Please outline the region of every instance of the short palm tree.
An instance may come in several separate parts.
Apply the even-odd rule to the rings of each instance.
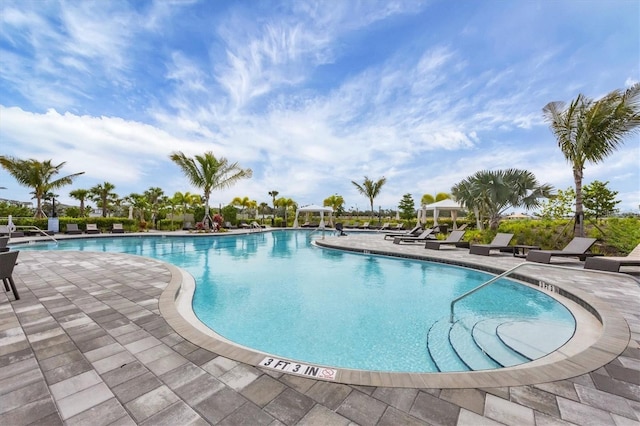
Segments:
[[[151,220],[155,228],[156,224],[158,215],[161,205],[162,197],[164,196],[164,192],[161,188],[157,187],[152,187],[147,190],[144,193],[151,207],[152,215]]]
[[[69,196],[79,201],[80,203],[79,209],[80,211],[80,216],[83,217],[85,216],[85,202],[89,196],[90,195],[90,191],[86,189],[77,189],[70,192]]]
[[[170,155],[170,159],[180,167],[187,178],[191,183],[203,191],[205,213],[203,221],[207,230],[213,222],[209,210],[209,201],[212,190],[223,189],[230,187],[241,179],[252,177],[252,169],[242,169],[237,163],[230,163],[225,157],[216,158],[212,152],[206,152],[202,155],[197,155],[193,157],[187,157],[183,152],[175,152]]]
[[[357,188],[360,193],[368,198],[370,202],[371,212],[372,216],[371,217],[373,220],[374,208],[373,210],[374,200],[379,194],[383,185],[386,183],[386,178],[382,177],[375,182],[371,180],[365,175],[363,184],[361,185],[354,181],[351,183]]]
[[[584,169],[586,162],[596,164],[601,162],[621,145],[626,137],[638,130],[640,126],[640,83],[636,83],[625,91],[615,90],[598,100],[592,100],[581,94],[567,106],[562,102],[551,102],[543,108],[544,117],[557,139],[558,144],[566,159],[572,166],[576,196],[576,206],[574,234],[580,237],[584,237],[584,218],[582,185]]]
[[[288,198],[283,197],[276,200],[276,206],[283,207],[284,211],[284,227],[287,227],[287,212],[290,208],[294,210],[294,212],[297,207],[297,203],[293,200],[290,198]]]
[[[480,171],[458,183],[452,189],[452,193],[458,202],[475,212],[478,222],[478,228],[482,229],[483,220],[488,218],[490,229],[497,230],[502,215],[508,208],[520,206],[529,209],[539,207],[542,199],[550,196],[553,188],[547,184],[539,184],[532,172],[516,169],[506,169],[508,170]]]
[[[117,194],[113,192],[116,186],[108,182],[104,182],[104,183],[96,185],[89,189],[92,199],[99,204],[102,210],[102,217],[107,217],[109,209],[110,202],[111,202],[118,198]]]
[[[236,197],[232,200],[230,204],[234,206],[242,208],[241,209],[242,213],[244,213],[247,208],[249,208],[251,201],[248,197],[244,196],[246,197]]]
[[[58,189],[64,186],[71,184],[75,178],[85,173],[81,172],[62,177],[54,180],[53,179],[67,162],[63,162],[57,165],[53,165],[51,160],[39,161],[34,159],[22,160],[14,157],[4,156],[0,156],[0,164],[10,175],[14,177],[19,184],[33,189],[33,195],[37,202],[35,217],[42,218],[46,216],[42,208],[42,201],[45,195],[53,190]]]
[[[323,202],[323,206],[330,207],[333,209],[334,213],[338,216],[344,211],[344,198],[340,195],[335,194],[326,198]]]

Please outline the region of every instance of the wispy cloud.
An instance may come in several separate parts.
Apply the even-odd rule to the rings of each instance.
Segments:
[[[419,199],[423,193],[448,192],[453,184],[477,170],[513,167],[530,169],[542,180],[561,188],[572,184],[571,173],[542,117],[541,110],[549,101],[572,99],[579,91],[595,97],[640,79],[637,70],[639,40],[631,41],[623,29],[637,25],[627,21],[640,7],[616,1],[621,11],[580,10],[581,19],[615,16],[617,25],[590,25],[583,32],[568,7],[552,4],[486,2],[443,6],[439,2],[383,1],[370,2],[283,1],[276,7],[268,3],[175,1],[133,2],[4,2],[0,4],[1,103],[0,136],[10,155],[65,160],[70,171],[85,170],[82,182],[113,181],[125,193],[160,185],[169,193],[189,186],[167,155],[177,149],[192,155],[210,150],[254,169],[254,178],[215,195],[223,203],[240,194],[262,200],[273,188],[301,203],[318,202],[337,191],[352,205],[362,199],[350,181],[387,176],[388,182],[377,203],[392,208],[407,191]],[[610,181],[628,197],[639,201],[637,147],[629,143],[607,161],[607,166],[589,166],[586,176]],[[625,57],[609,49],[616,39],[623,46],[636,46]]]

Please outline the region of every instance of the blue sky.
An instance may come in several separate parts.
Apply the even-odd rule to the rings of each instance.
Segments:
[[[451,186],[479,170],[516,167],[532,171],[540,181],[561,190],[573,185],[572,173],[541,113],[548,101],[570,101],[580,93],[595,98],[640,81],[640,2],[635,0],[523,1],[301,1],[78,1],[2,0],[0,8],[0,155],[66,162],[62,173],[86,172],[74,184],[58,191],[62,201],[74,204],[67,192],[109,181],[121,196],[159,186],[170,196],[177,191],[197,192],[169,159],[170,152],[182,151],[191,156],[208,151],[253,170],[253,178],[212,195],[212,205],[225,204],[238,195],[271,204],[271,189],[303,205],[320,203],[331,194],[343,195],[347,209],[369,205],[350,182],[385,176],[388,180],[375,204],[384,208],[396,208],[403,194],[411,193],[417,203],[424,193],[450,192]],[[636,134],[602,164],[586,166],[585,181],[610,181],[609,187],[619,192],[620,210],[638,212],[640,201],[640,137]],[[0,170],[0,198],[29,200],[29,190]]]

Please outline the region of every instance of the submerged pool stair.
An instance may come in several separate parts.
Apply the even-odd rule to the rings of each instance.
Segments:
[[[501,338],[498,331],[500,326],[519,322],[509,317],[489,318],[473,316],[467,316],[450,323],[448,318],[443,318],[432,325],[427,334],[427,349],[438,370],[443,372],[460,371],[471,371],[493,369],[512,366],[531,361],[533,359],[518,352]]]

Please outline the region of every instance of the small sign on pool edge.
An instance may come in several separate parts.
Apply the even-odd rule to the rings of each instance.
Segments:
[[[335,380],[337,370],[335,369],[317,366],[302,364],[270,357],[265,357],[259,364],[259,366],[309,377],[326,380]]]

